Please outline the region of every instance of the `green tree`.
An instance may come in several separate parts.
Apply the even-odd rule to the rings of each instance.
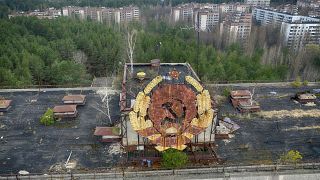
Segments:
[[[162,159],[161,166],[165,168],[172,169],[185,167],[188,162],[188,157],[185,153],[175,149],[171,149],[171,148],[162,153]]]
[[[46,126],[48,126],[54,124],[55,120],[54,122],[53,110],[49,108],[48,109],[44,114],[45,115],[42,115],[40,119],[40,123]]]

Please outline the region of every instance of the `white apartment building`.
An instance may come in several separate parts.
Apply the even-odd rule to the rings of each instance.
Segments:
[[[218,4],[208,4],[210,3],[202,4],[194,3],[191,3],[187,4],[183,4],[173,8],[172,7],[171,16],[174,22],[182,21],[187,22],[195,22],[196,11],[197,11],[200,9],[205,9],[209,10],[213,12],[218,12],[219,6]],[[214,18],[213,16],[209,15],[208,18],[210,19]]]
[[[284,45],[291,48],[295,50],[300,50],[308,44],[320,44],[320,19],[306,16],[302,16],[294,14],[290,14],[278,12],[267,9],[257,8],[253,10],[253,17],[256,21],[261,23],[262,25],[273,24],[278,24],[281,28],[281,37],[283,37],[283,41]]]
[[[318,8],[320,7],[320,0],[297,0],[297,6],[301,7],[305,7]]]
[[[230,4],[223,3],[219,5],[220,14],[221,13],[231,13],[235,12],[237,8],[236,4],[230,3]]]
[[[251,6],[253,6],[266,7],[270,6],[270,0],[244,0],[244,3]]]
[[[195,27],[198,27],[199,25],[199,30],[204,31],[208,31],[212,29],[215,25],[218,25],[219,21],[219,12],[217,11],[213,11],[210,9],[199,9],[195,11],[194,16],[195,23]],[[199,19],[199,23],[198,21]]]
[[[102,10],[101,8],[85,7],[84,9],[85,13],[85,17],[90,18],[90,19],[95,21],[102,22],[102,17],[101,10]]]
[[[250,9],[250,5],[243,4],[237,3],[221,3],[223,4],[219,4],[219,9],[220,13],[231,13],[240,12],[249,13]]]
[[[63,16],[79,17],[80,19],[84,19],[89,18],[96,21],[108,23],[113,22],[119,23],[123,22],[127,22],[140,19],[140,12],[138,7],[131,6],[127,7],[115,8],[95,7],[77,7],[69,6],[63,8],[62,11]]]
[[[320,23],[309,23],[311,22],[303,23],[304,22],[298,23],[291,23],[283,22],[281,26],[281,33],[283,36],[283,44],[293,49],[298,51],[302,49],[306,46],[304,45],[312,44],[316,44],[320,45]]]
[[[248,44],[251,31],[252,17],[253,16],[249,13],[231,13],[233,14],[229,14],[221,24],[220,27],[220,31],[221,35],[223,34],[226,36],[221,36],[225,38],[226,42],[229,45],[236,42],[240,43],[242,47],[246,48]]]
[[[254,19],[258,22],[265,25],[266,24],[270,24],[274,23],[276,24],[280,24],[283,22],[287,22],[291,23],[298,22],[320,22],[320,19],[310,17],[306,16],[302,16],[294,14],[284,13],[275,11],[268,9],[258,8],[254,8],[252,14]]]
[[[126,22],[135,20],[139,20],[140,16],[140,13],[139,8],[131,6],[127,7],[119,8],[120,16],[120,22]]]
[[[62,10],[62,14],[63,16],[76,17],[80,19],[86,19],[86,15],[85,10],[83,7],[67,6],[69,7],[63,7]]]

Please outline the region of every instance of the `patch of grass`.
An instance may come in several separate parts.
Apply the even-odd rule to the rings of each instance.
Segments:
[[[295,82],[294,80],[291,84],[291,86],[297,88],[301,87],[303,83],[302,84],[301,79],[299,75],[295,80]]]
[[[188,161],[188,157],[187,154],[181,151],[174,149],[168,149],[162,153],[162,160],[161,165],[162,167],[170,169],[181,168],[187,165]]]
[[[299,151],[295,150],[291,150],[286,153],[280,156],[280,157],[279,161],[284,164],[291,164],[295,163],[293,164],[297,163],[302,160],[303,157],[302,156]]]
[[[305,81],[304,80],[302,84],[304,85],[302,86],[308,86],[309,82],[306,80]]]
[[[224,95],[222,96],[228,97],[229,97],[229,96],[231,92],[231,88],[229,87],[225,87],[223,90],[222,94]]]
[[[116,127],[113,127],[112,129],[112,133],[115,134],[119,135],[120,133],[120,128]]]

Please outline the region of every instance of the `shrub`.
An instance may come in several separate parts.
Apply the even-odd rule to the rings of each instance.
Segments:
[[[301,79],[299,75],[295,80],[295,81],[292,82],[291,85],[296,88],[303,86],[302,85]]]
[[[165,168],[171,169],[180,168],[184,167],[187,163],[188,161],[188,157],[185,153],[175,149],[168,149],[162,153],[162,159],[161,166]]]
[[[223,89],[223,94],[226,98],[227,97],[230,95],[231,91],[230,87],[227,87]]]
[[[54,124],[53,110],[49,108],[48,109],[40,119],[40,123],[46,126],[48,126]]]
[[[303,83],[304,86],[308,86],[308,83],[310,83],[306,80],[304,80]]]
[[[303,158],[299,151],[293,150],[288,151],[286,154],[281,155],[280,160],[281,162],[285,164],[292,163],[296,163],[298,162]]]

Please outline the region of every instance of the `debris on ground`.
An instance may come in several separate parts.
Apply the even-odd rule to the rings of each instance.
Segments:
[[[49,171],[54,172],[64,172],[63,168],[63,164],[62,163],[58,163],[53,165],[49,168]]]
[[[20,175],[28,175],[29,173],[29,172],[25,170],[21,170],[17,173]]]
[[[313,102],[309,102],[303,105],[310,107],[316,106],[317,105]]]
[[[272,91],[268,93],[272,95],[277,95],[277,92],[273,91]]]
[[[108,154],[113,154],[114,155],[122,153],[121,152],[121,147],[120,143],[114,143],[110,145],[108,149]]]
[[[65,167],[68,169],[74,169],[76,167],[77,163],[77,161],[75,160],[70,160],[69,162],[65,164]]]
[[[219,126],[216,127],[216,130],[217,134],[229,134],[234,132],[240,128],[241,127],[230,119],[231,118],[226,117],[222,120],[219,120]]]

